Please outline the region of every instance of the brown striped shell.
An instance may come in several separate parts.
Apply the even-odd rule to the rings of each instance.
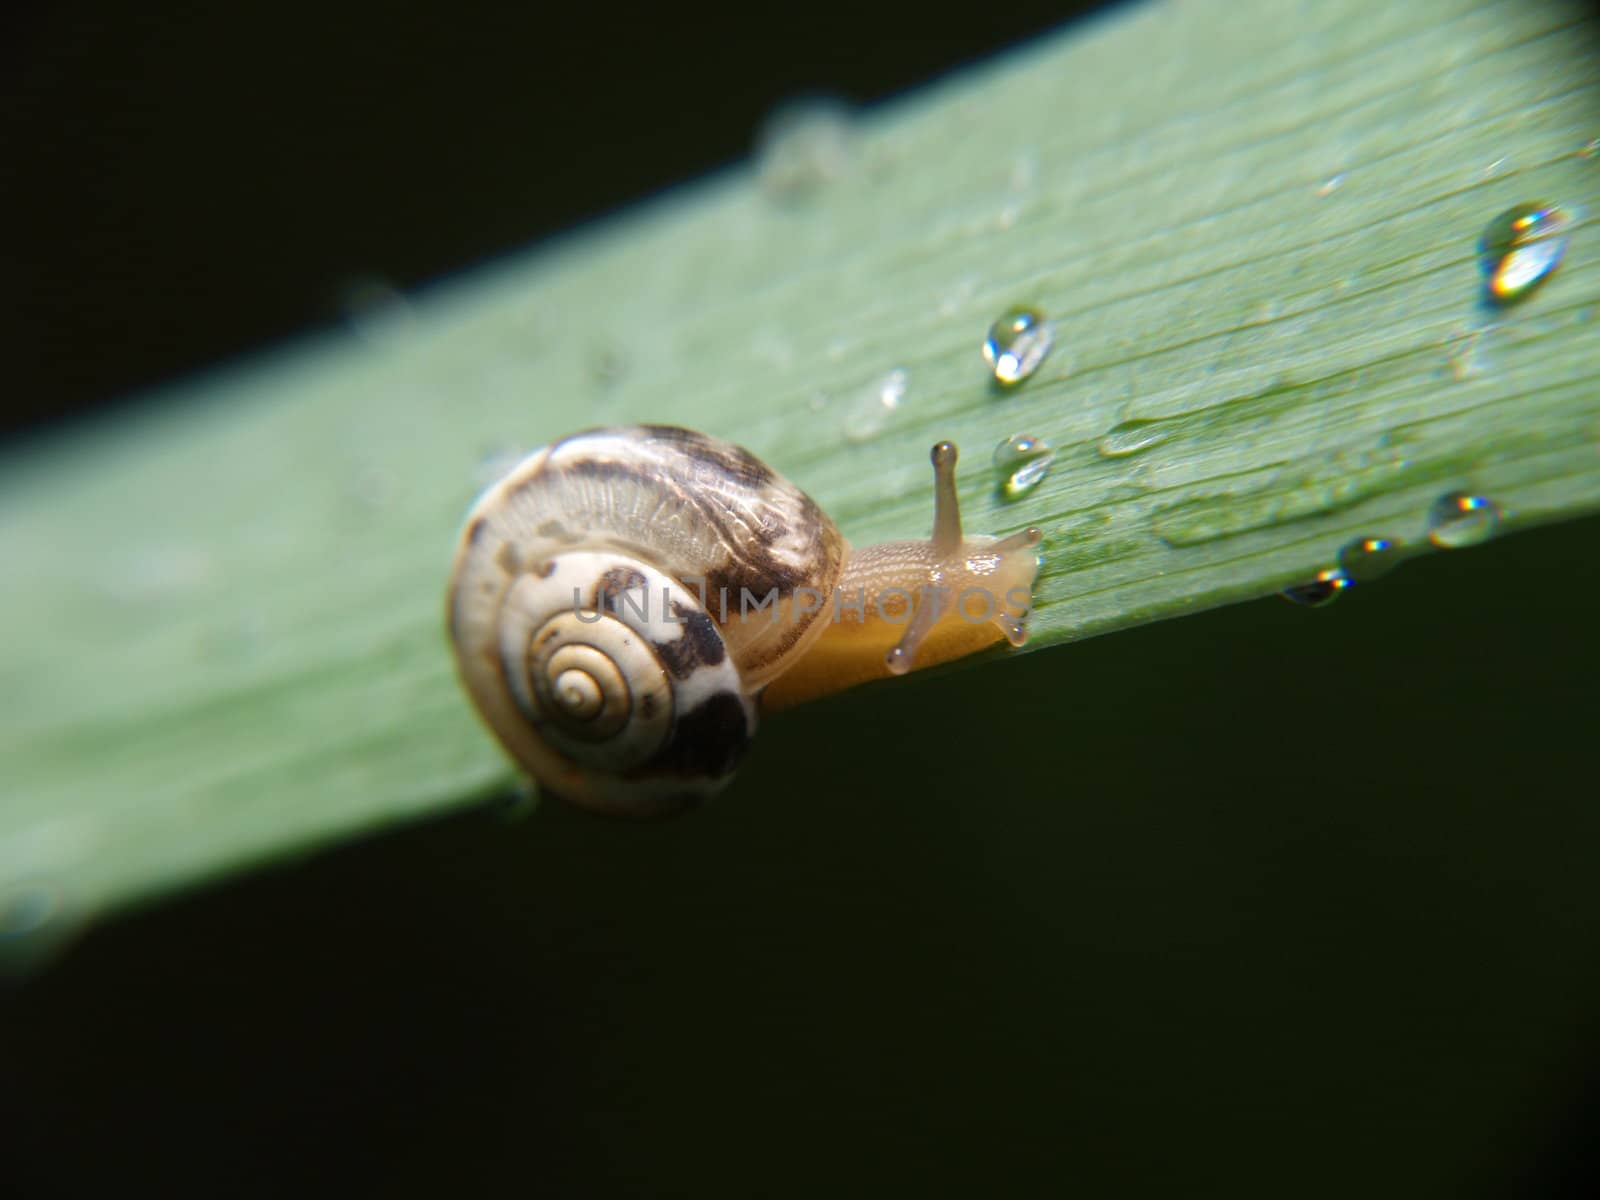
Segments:
[[[574,435],[532,454],[480,497],[465,523],[450,582],[449,621],[459,674],[483,717],[509,752],[546,788],[576,803],[619,813],[650,814],[679,808],[722,787],[756,729],[754,695],[823,632],[827,608],[797,598],[832,595],[849,548],[831,520],[806,494],[738,446],[684,428],[651,425],[592,430]]]

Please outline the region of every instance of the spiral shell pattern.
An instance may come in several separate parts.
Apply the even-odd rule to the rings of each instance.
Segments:
[[[554,556],[531,570],[485,576],[469,618],[458,626],[458,662],[485,717],[505,745],[540,782],[567,800],[625,815],[651,815],[679,809],[720,788],[729,779],[753,736],[757,716],[719,634],[692,592],[650,564],[608,551],[574,551]]]
[[[806,494],[739,446],[694,431],[657,424],[591,430],[567,437],[529,456],[480,498],[465,527],[452,590],[471,599],[476,575],[524,570],[572,550],[610,550],[650,564],[695,593],[715,619],[747,689],[754,692],[778,673],[827,623],[820,610],[796,611],[793,598],[801,587],[830,597],[849,547],[832,522]],[[774,619],[729,620],[747,591],[753,598],[775,597]]]

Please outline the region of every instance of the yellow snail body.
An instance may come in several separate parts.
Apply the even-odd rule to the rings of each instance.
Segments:
[[[543,788],[575,804],[622,815],[653,815],[683,808],[725,786],[755,733],[758,714],[859,683],[961,656],[1002,638],[1023,643],[1041,534],[1034,527],[1006,538],[963,536],[954,484],[956,448],[946,441],[934,447],[935,515],[932,538],[852,548],[812,499],[743,448],[681,427],[642,425],[584,431],[531,454],[480,497],[465,522],[449,586],[448,622],[460,677],[478,710],[507,751]]]

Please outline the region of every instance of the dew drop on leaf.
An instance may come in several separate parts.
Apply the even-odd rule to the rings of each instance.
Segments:
[[[1000,490],[1007,499],[1016,499],[1032,490],[1046,476],[1056,456],[1056,451],[1047,441],[1029,434],[1015,434],[999,443],[993,454],[993,461],[1000,474]]]
[[[415,332],[417,318],[411,303],[399,288],[384,278],[374,275],[359,275],[346,280],[339,288],[338,301],[341,313],[349,329],[361,340],[373,346],[384,347],[399,344]]]
[[[1301,606],[1317,608],[1329,605],[1352,583],[1339,567],[1322,570],[1311,582],[1283,589],[1280,594],[1283,598]]]
[[[1127,457],[1165,442],[1177,430],[1178,422],[1153,419],[1136,419],[1122,422],[1111,428],[1098,442],[1097,451],[1102,457],[1113,458]]]
[[[1548,202],[1524,202],[1506,210],[1489,223],[1479,241],[1480,265],[1485,276],[1487,297],[1496,305],[1507,306],[1525,299],[1550,276],[1559,264],[1567,246],[1572,219],[1564,208]]]
[[[1035,310],[1027,307],[1017,307],[1006,310],[991,326],[982,346],[983,357],[997,383],[1007,387],[1018,384],[1033,374],[1050,351],[1054,342],[1054,325]]]
[[[902,404],[908,387],[909,375],[905,368],[894,368],[869,386],[854,399],[844,421],[844,434],[848,440],[859,442],[870,440],[884,429],[890,417]]]
[[[1398,565],[1402,557],[1401,543],[1396,539],[1380,537],[1365,537],[1351,541],[1341,548],[1338,555],[1339,568],[1350,582],[1369,582],[1382,576]]]
[[[849,174],[855,152],[856,124],[852,108],[838,99],[814,96],[801,98],[780,105],[763,124],[758,136],[756,151],[760,187],[768,197],[781,202],[803,201]]]
[[[1500,508],[1486,497],[1459,492],[1452,492],[1440,497],[1429,509],[1427,524],[1429,540],[1437,547],[1451,549],[1477,545],[1490,539],[1497,531],[1501,516]]]

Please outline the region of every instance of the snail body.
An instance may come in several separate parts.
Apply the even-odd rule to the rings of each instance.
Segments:
[[[716,438],[672,426],[644,425],[585,431],[532,453],[478,499],[463,527],[449,589],[448,620],[459,675],[481,715],[508,752],[543,788],[579,805],[624,815],[651,815],[681,809],[725,786],[755,733],[758,714],[871,679],[954,658],[1005,637],[1021,645],[1037,566],[1038,529],[1003,538],[962,535],[954,484],[955,448],[947,442],[934,447],[935,519],[932,538],[852,548],[815,501],[744,449]]]

